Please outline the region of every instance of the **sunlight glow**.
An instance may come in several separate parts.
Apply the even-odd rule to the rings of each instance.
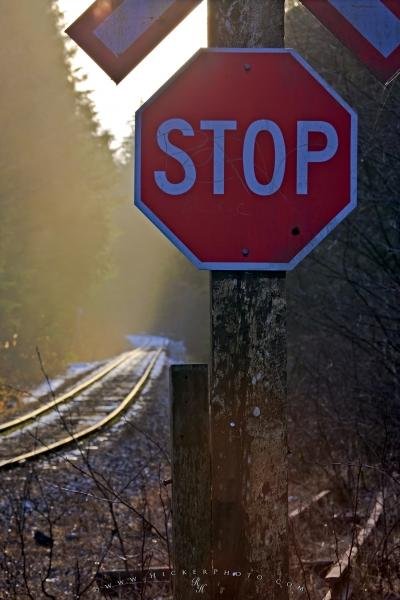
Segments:
[[[111,146],[117,155],[123,141],[130,133],[134,114],[141,104],[145,101],[187,61],[197,49],[207,45],[207,3],[204,1],[173,31],[117,86],[88,55],[65,35],[68,48],[76,48],[76,53],[71,61],[71,69],[77,78],[76,89],[80,91],[89,91],[97,113],[100,130],[110,132],[114,139]],[[91,5],[93,0],[57,0],[56,4],[63,15],[61,26],[63,30],[68,26]]]

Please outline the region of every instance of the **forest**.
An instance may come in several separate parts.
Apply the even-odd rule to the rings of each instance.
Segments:
[[[53,374],[73,360],[91,360],[109,355],[125,346],[124,336],[132,332],[161,330],[182,339],[190,328],[191,317],[204,302],[204,280],[133,210],[131,203],[131,156],[122,164],[115,160],[109,150],[109,136],[96,133],[95,112],[86,94],[75,92],[72,72],[68,74],[68,59],[57,23],[56,6],[45,0],[34,2],[3,3],[2,36],[5,52],[2,63],[4,82],[0,115],[2,130],[1,159],[1,221],[0,370],[2,383],[25,385],[41,378],[37,353],[39,349],[48,370]],[[190,334],[192,338],[200,336],[203,342],[193,341],[193,348],[204,346],[206,336],[200,332]],[[23,35],[24,44],[13,43],[17,35]],[[179,317],[175,318],[176,298],[179,298]]]

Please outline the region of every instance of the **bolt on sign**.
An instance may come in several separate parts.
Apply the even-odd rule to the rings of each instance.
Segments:
[[[153,96],[136,113],[135,138],[135,204],[198,268],[214,270],[291,270],[356,207],[357,167],[357,117],[354,111],[295,51],[288,49],[201,49]]]
[[[385,83],[389,82],[400,72],[400,0],[301,0],[304,5],[345,45],[364,63],[379,80]]]
[[[139,62],[199,4],[201,0],[96,0],[73,24],[66,29],[66,33],[105,71],[115,83],[119,83]]]

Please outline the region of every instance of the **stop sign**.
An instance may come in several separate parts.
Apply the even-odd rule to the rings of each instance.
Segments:
[[[171,79],[137,111],[135,130],[135,204],[197,267],[214,270],[289,270],[299,263],[356,205],[357,117],[348,104],[292,49],[202,49]]]

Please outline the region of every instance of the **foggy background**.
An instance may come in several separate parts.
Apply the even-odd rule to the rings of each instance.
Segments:
[[[207,274],[197,272],[132,205],[132,135],[125,141],[124,162],[114,160],[109,148],[111,137],[99,134],[93,118],[94,108],[86,94],[76,91],[68,65],[68,58],[59,29],[56,5],[48,0],[10,2],[2,0],[1,38],[2,42],[2,95],[0,105],[1,142],[0,153],[1,178],[0,183],[0,381],[22,385],[41,377],[36,352],[38,346],[48,370],[53,374],[71,360],[90,360],[115,354],[126,347],[125,334],[137,332],[163,333],[184,340],[193,356],[204,356],[207,338]]]

